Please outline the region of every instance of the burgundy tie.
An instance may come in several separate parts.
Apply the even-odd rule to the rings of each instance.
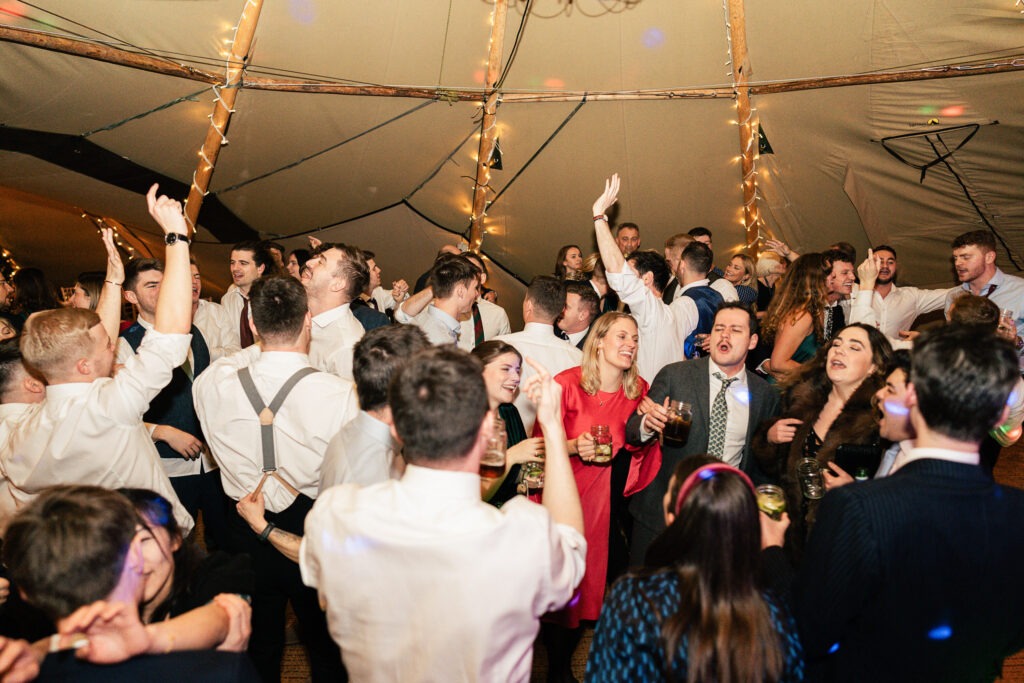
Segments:
[[[243,297],[244,305],[241,314],[239,326],[240,338],[240,344],[243,349],[253,345],[255,342],[249,322],[249,310],[250,303],[248,298]]]

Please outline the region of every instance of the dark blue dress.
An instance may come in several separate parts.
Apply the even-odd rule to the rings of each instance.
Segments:
[[[587,683],[621,681],[649,681],[664,680],[664,660],[661,638],[661,619],[675,613],[680,603],[679,577],[672,571],[664,571],[645,577],[625,576],[614,585],[604,605],[596,627],[587,663],[586,676]],[[770,597],[765,595],[771,617],[783,645],[785,666],[779,683],[794,683],[804,680],[803,651],[792,616]],[[684,635],[673,663],[673,680],[685,681],[687,676],[687,640]]]

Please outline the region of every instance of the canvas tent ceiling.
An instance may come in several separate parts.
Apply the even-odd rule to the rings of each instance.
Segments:
[[[712,228],[719,253],[745,245],[734,99],[597,100],[557,95],[564,92],[628,92],[669,88],[728,86],[732,81],[724,2],[665,3],[652,0],[535,0],[501,89],[507,99],[496,110],[504,170],[493,172],[483,252],[521,280],[550,271],[558,246],[572,241],[593,248],[589,208],[607,175],[617,170],[625,179],[617,218],[641,224],[645,246],[658,248],[667,236],[698,224]],[[1014,71],[970,77],[755,95],[752,102],[775,151],[758,159],[760,203],[766,231],[808,251],[844,238],[861,248],[886,241],[899,249],[904,277],[921,284],[949,284],[948,242],[954,234],[985,225],[967,195],[1015,253],[1024,251],[1024,74]],[[414,278],[427,267],[437,245],[468,229],[480,112],[480,103],[242,90],[211,184],[211,194],[253,230],[299,247],[309,232],[373,249],[388,277]],[[963,4],[940,0],[851,0],[841,3],[747,1],[745,24],[753,82],[856,74],[983,60],[1024,66],[1024,8],[1010,0],[984,0]],[[483,0],[381,0],[374,2],[293,0],[263,4],[249,74],[455,90],[482,86],[493,5]],[[0,121],[8,128],[78,135],[145,168],[186,184],[193,176],[214,93],[200,83],[0,41]],[[101,266],[102,252],[84,212],[120,220],[127,238],[157,248],[141,196],[0,145],[0,242],[23,265],[39,265],[65,284],[79,271]],[[223,72],[222,53],[243,8],[243,0],[68,0],[28,3],[0,0],[0,23],[108,42]],[[970,142],[925,176],[887,154],[880,138],[968,123],[983,124]],[[205,228],[195,249],[211,285],[226,285],[225,250]],[[506,63],[528,3],[511,1],[504,42]],[[917,163],[933,153],[923,137],[907,142],[906,155]],[[551,101],[513,102],[511,94],[549,92]],[[501,286],[512,296],[515,280],[505,276]],[[1003,250],[1000,265],[1017,271]]]

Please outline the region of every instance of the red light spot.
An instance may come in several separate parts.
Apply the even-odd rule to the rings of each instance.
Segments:
[[[547,88],[562,88],[566,85],[563,79],[551,77],[544,80],[544,86]]]
[[[965,107],[961,105],[951,105],[940,110],[939,114],[943,117],[959,117],[963,115],[965,111]]]
[[[485,69],[478,69],[474,72],[473,77],[474,81],[479,84],[483,84],[485,81]]]
[[[17,2],[7,2],[0,5],[0,13],[18,17],[25,17],[25,11],[24,6]]]

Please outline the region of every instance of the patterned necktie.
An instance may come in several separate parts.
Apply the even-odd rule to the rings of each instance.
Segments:
[[[472,306],[472,314],[474,326],[475,345],[481,345],[485,340],[484,331],[482,319],[478,304],[474,302]]]
[[[729,386],[740,378],[725,378],[721,372],[714,372],[714,376],[722,383],[721,389],[715,397],[712,405],[709,428],[709,439],[708,454],[718,458],[722,458],[724,451],[728,410],[726,398]]]
[[[825,340],[831,339],[833,326],[833,315],[834,307],[828,306],[825,310],[824,333]]]

